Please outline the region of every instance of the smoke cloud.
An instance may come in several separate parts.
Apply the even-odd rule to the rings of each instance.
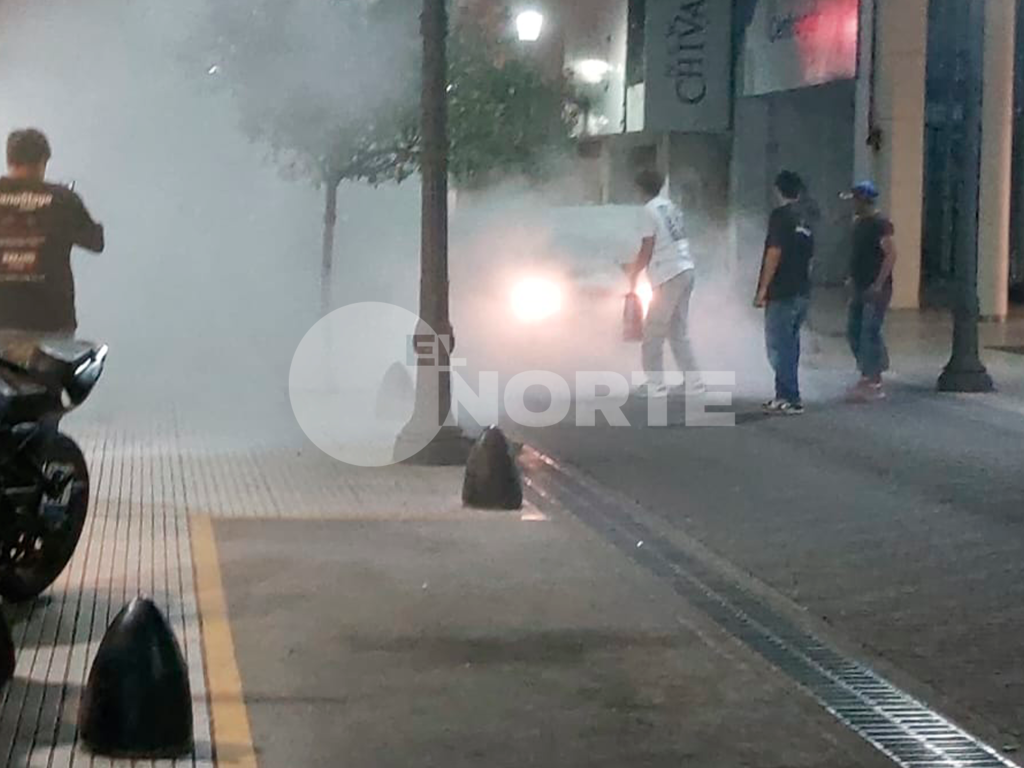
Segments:
[[[285,178],[266,144],[251,141],[239,127],[244,116],[236,97],[217,82],[222,63],[201,54],[210,7],[205,0],[130,2],[123,0],[8,0],[0,6],[0,131],[31,125],[47,131],[54,148],[51,179],[74,182],[96,218],[107,226],[108,251],[99,257],[75,254],[81,335],[110,343],[112,351],[107,377],[88,406],[96,414],[134,409],[145,412],[175,407],[203,417],[242,421],[287,412],[288,367],[301,339],[318,318],[322,193],[306,178]],[[546,367],[572,380],[576,370],[638,370],[639,348],[621,341],[622,278],[618,264],[633,258],[638,242],[634,211],[557,207],[584,196],[586,180],[568,171],[544,190],[511,183],[490,192],[458,195],[453,211],[451,269],[458,356],[469,358],[469,371],[494,368],[506,377],[520,370]],[[419,273],[419,186],[415,181],[377,188],[347,183],[340,186],[334,291],[336,305],[377,300],[416,310]],[[692,308],[693,337],[702,368],[736,371],[740,391],[770,393],[759,315],[750,306],[757,259],[736,260],[727,249],[696,251],[700,279]],[[508,306],[513,282],[530,274],[548,274],[591,292],[568,303],[558,319],[528,326],[516,322]],[[409,79],[408,36],[398,35],[392,57],[381,39],[374,81]],[[313,54],[302,55],[301,80],[328,100],[337,96],[339,73]],[[343,101],[348,112],[371,108],[382,96],[370,82],[364,104],[351,89]],[[297,74],[267,80],[271,89],[297,88]],[[372,346],[373,328],[353,328],[353,339]],[[290,19],[302,29],[322,27],[322,18]],[[708,241],[732,243],[730,231]],[[761,226],[755,216],[745,227]]]

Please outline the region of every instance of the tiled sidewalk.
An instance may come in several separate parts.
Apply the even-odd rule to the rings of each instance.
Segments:
[[[92,473],[93,495],[89,518],[75,557],[58,582],[36,603],[7,609],[17,650],[15,678],[6,689],[0,714],[0,756],[9,766],[111,766],[113,762],[86,755],[77,744],[75,722],[80,695],[90,664],[107,625],[126,602],[139,593],[148,594],[167,615],[187,658],[194,701],[196,751],[192,759],[173,762],[180,766],[212,766],[210,728],[188,532],[188,495],[171,423],[130,432],[113,428],[70,429],[84,448]]]
[[[368,471],[345,468],[287,430],[279,435],[221,435],[182,426],[172,416],[145,422],[90,424],[87,413],[83,422],[70,421],[67,431],[83,444],[92,474],[92,499],[89,518],[75,557],[56,584],[34,604],[4,607],[17,648],[17,669],[0,703],[0,764],[11,766],[107,766],[132,764],[90,757],[77,742],[75,724],[80,696],[90,665],[106,627],[125,603],[140,593],[150,596],[168,617],[187,657],[194,703],[196,749],[191,759],[172,761],[137,761],[135,765],[212,766],[214,750],[189,530],[191,516],[316,519],[370,515],[409,519],[425,515],[455,518],[465,516],[458,499],[460,471],[405,468]]]

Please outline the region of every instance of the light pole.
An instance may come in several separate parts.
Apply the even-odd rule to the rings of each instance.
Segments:
[[[469,448],[469,442],[458,428],[447,424],[451,409],[450,357],[454,342],[449,313],[448,248],[448,216],[447,43],[448,23],[446,0],[423,0],[421,27],[423,44],[421,111],[421,165],[422,187],[421,260],[419,308],[420,324],[416,331],[417,369],[414,413],[397,438],[395,454],[409,463],[439,466],[465,463]],[[426,446],[409,457],[413,449],[422,445]]]
[[[981,99],[983,90],[985,3],[966,3],[963,8],[966,14],[967,42],[966,48],[967,80],[963,102],[965,131],[964,150],[967,159],[959,207],[962,218],[955,247],[956,293],[954,301],[954,321],[952,355],[938,380],[938,390],[946,392],[991,392],[995,388],[993,382],[980,358],[978,325],[980,312],[977,290],[978,255],[978,219],[981,159]]]

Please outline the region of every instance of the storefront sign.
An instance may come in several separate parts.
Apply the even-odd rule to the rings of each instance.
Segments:
[[[704,132],[721,132],[729,129],[731,97],[731,2],[727,0],[646,0],[646,39],[645,128],[652,131]]]
[[[759,0],[753,18],[746,31],[742,67],[743,95],[751,96],[815,85],[856,76],[859,20],[859,0]]]

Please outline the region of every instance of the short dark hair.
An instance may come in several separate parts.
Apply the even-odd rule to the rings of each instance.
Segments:
[[[635,177],[635,183],[637,187],[645,193],[655,197],[659,195],[664,187],[665,183],[665,175],[655,169],[647,168],[639,171]]]
[[[803,180],[797,173],[787,170],[783,170],[777,176],[774,183],[779,192],[787,199],[792,200],[799,199],[803,193],[805,188]]]
[[[10,133],[7,140],[6,150],[7,162],[9,166],[31,166],[46,162],[51,158],[51,148],[47,138],[39,129],[19,129]]]

